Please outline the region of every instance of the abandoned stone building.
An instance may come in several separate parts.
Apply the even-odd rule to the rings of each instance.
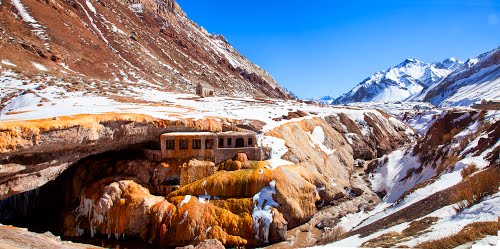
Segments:
[[[184,163],[173,168],[172,169],[174,173],[157,187],[160,194],[167,194],[175,190],[184,185],[215,173],[215,165],[219,164],[227,160],[236,158],[238,154],[244,153],[248,160],[263,160],[267,159],[263,148],[257,146],[255,133],[251,132],[235,132],[234,131],[217,133],[207,132],[174,132],[161,134],[159,140],[160,150],[144,149],[145,154],[148,159],[152,161],[161,161],[165,159],[181,159]]]
[[[198,83],[196,87],[196,94],[201,97],[205,97],[214,96],[215,94],[214,88],[211,86],[207,84],[202,83]]]
[[[149,160],[158,161],[165,159],[194,159],[210,161],[218,164],[226,160],[234,158],[238,153],[245,153],[249,160],[265,160],[263,149],[257,146],[255,133],[251,132],[237,132],[231,131],[229,132],[214,133],[210,132],[179,132],[165,133],[160,136],[160,150],[146,150],[146,155]]]

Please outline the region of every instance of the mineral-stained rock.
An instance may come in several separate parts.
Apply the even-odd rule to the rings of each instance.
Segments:
[[[317,212],[318,208],[344,196],[345,190],[352,187],[349,179],[353,166],[352,146],[343,135],[323,119],[316,117],[289,122],[264,134],[284,139],[288,150],[282,158],[296,164],[274,168],[267,162],[250,161],[242,155],[215,167],[213,163],[193,160],[187,162],[180,160],[154,162],[130,158],[118,151],[109,158],[98,156],[79,159],[102,150],[122,148],[138,142],[144,142],[145,136],[155,142],[159,133],[169,130],[216,130],[222,127],[220,122],[205,121],[159,122],[155,118],[142,124],[139,117],[134,116],[128,121],[113,121],[111,117],[91,117],[87,127],[72,119],[49,120],[35,124],[24,124],[25,131],[12,127],[0,131],[0,136],[5,136],[7,131],[16,133],[11,140],[14,147],[2,146],[11,157],[2,157],[2,162],[7,162],[0,172],[7,179],[21,172],[45,175],[37,170],[38,162],[47,163],[49,159],[56,158],[68,162],[63,168],[51,173],[54,178],[71,163],[78,161],[71,170],[73,176],[63,184],[68,187],[62,223],[66,236],[91,235],[100,234],[118,237],[135,237],[161,247],[184,246],[190,244],[197,245],[208,239],[217,239],[225,246],[261,246],[270,242],[284,241],[287,230],[305,223]],[[32,132],[38,137],[46,127],[52,134],[33,144],[28,144],[27,137]],[[180,181],[180,188],[162,197],[161,185],[178,185]],[[29,154],[38,152],[47,149],[36,157],[34,164],[22,165],[18,163],[30,158]],[[0,189],[9,194],[27,189],[17,189],[6,183]],[[82,140],[80,136],[87,137],[90,133],[96,136],[91,140]],[[77,134],[65,130],[77,126]],[[68,136],[68,142],[59,136]],[[152,129],[150,122],[157,122]],[[122,138],[122,134],[128,134],[128,138]],[[45,182],[50,177],[42,177]],[[45,167],[52,170],[57,168]]]
[[[163,197],[153,196],[144,188],[132,181],[121,181],[109,183],[112,179],[104,179],[88,186],[82,194],[80,204],[76,210],[76,234],[66,234],[66,236],[77,236],[87,232],[92,236],[99,233],[120,238],[124,235],[141,238],[146,241],[164,246],[181,246],[209,239],[217,239],[226,245],[235,246],[248,244],[247,238],[252,239],[252,218],[249,212],[237,214],[204,201],[200,202],[197,197],[186,196],[172,199],[172,204]],[[71,225],[70,221],[64,225]]]
[[[238,153],[236,156],[235,160],[240,162],[243,163],[247,162],[248,160],[248,158],[246,154],[244,153]]]
[[[150,195],[149,191],[136,183],[128,180],[124,180],[117,182],[112,182],[112,179],[104,179],[87,186],[84,190],[80,199],[80,204],[76,210],[76,233],[72,236],[77,236],[82,235],[83,231],[90,231],[90,235],[93,236],[98,233],[103,234],[112,235],[118,238],[124,235],[138,237],[148,242],[150,236],[149,227],[152,225],[151,218],[153,206],[165,201],[165,197],[159,197]],[[169,204],[166,209],[172,209],[173,205]],[[161,215],[161,212],[156,213]],[[71,234],[66,235],[71,236]]]
[[[286,144],[288,151],[282,158],[292,162],[306,170],[299,170],[301,176],[315,186],[321,199],[327,203],[333,200],[336,193],[343,191],[343,187],[349,186],[349,174],[353,167],[352,149],[341,134],[335,130],[322,118],[312,118],[286,124],[276,128],[265,134],[267,135],[285,139]],[[313,140],[312,133],[315,131],[323,135],[323,144],[316,144]],[[292,228],[294,223],[291,223]],[[324,150],[325,146],[327,150]]]
[[[271,182],[273,178],[273,171],[268,169],[263,169],[261,174],[259,170],[245,169],[244,170],[232,171],[219,171],[212,175],[182,187],[182,188],[169,194],[168,197],[191,195],[206,195],[206,194],[223,198],[240,197],[251,197],[254,195]]]
[[[207,176],[212,175],[215,171],[215,166],[213,162],[200,161],[195,159],[188,161],[188,163],[184,163],[181,168],[180,175],[180,185],[186,185],[190,183],[203,178]]]
[[[8,122],[0,122],[0,164],[7,175],[0,184],[0,199],[22,192],[34,189],[54,179],[72,164],[87,156],[113,150],[126,149],[145,142],[157,142],[158,136],[162,133],[170,131],[191,131],[195,130],[222,131],[221,121],[214,119],[210,119],[170,121],[157,119],[147,115],[129,114],[119,114],[109,113],[100,115],[79,115],[49,119]],[[25,167],[22,174],[17,173],[19,167]]]
[[[411,129],[402,123],[384,113],[371,111],[361,112],[363,120],[356,120],[344,113],[340,113],[325,117],[325,119],[335,130],[339,132],[347,139],[353,150],[353,155],[355,159],[361,159],[368,160],[377,158],[409,142],[411,138],[408,134],[412,133]]]
[[[91,246],[91,245],[75,243],[66,241],[62,241],[60,237],[57,237],[48,232],[42,234],[31,232],[26,229],[9,226],[0,225],[0,248],[19,249],[29,249],[33,248],[44,249],[99,249],[103,247]]]
[[[175,249],[223,249],[225,248],[221,242],[215,239],[208,239],[201,242],[197,245],[196,246],[192,245],[187,246],[183,247],[178,247]]]

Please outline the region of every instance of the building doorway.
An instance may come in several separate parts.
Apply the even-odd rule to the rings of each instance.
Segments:
[[[238,148],[245,147],[244,139],[242,138],[237,138],[236,140],[235,147]]]

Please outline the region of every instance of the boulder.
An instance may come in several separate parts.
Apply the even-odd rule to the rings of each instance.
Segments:
[[[242,152],[238,153],[237,154],[235,158],[235,160],[240,162],[243,163],[247,162],[248,161],[248,157],[247,157],[246,153],[240,153]]]

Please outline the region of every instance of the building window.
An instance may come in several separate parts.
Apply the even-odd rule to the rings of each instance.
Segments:
[[[179,146],[180,150],[187,150],[188,148],[188,139],[182,139],[180,140],[179,141]]]
[[[243,138],[236,138],[235,145],[236,149],[237,148],[245,147],[245,142]]]
[[[220,148],[224,148],[224,139],[223,138],[219,138],[218,147]]]
[[[214,141],[213,139],[209,139],[205,140],[205,149],[213,149]]]
[[[228,138],[227,141],[227,145],[230,146],[232,145],[232,138]]]
[[[201,149],[201,139],[193,139],[192,148],[193,149]]]
[[[166,140],[166,150],[175,150],[175,140]]]
[[[249,137],[251,138],[248,138],[248,146],[253,146],[253,138]]]

